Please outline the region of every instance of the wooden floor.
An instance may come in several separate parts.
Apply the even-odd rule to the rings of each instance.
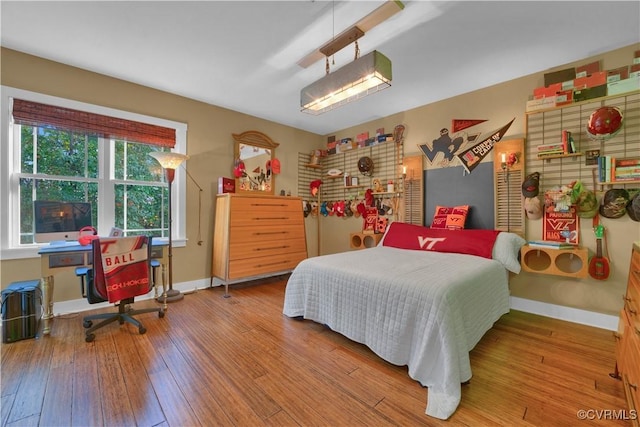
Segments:
[[[286,277],[256,283],[231,287],[232,298],[222,298],[222,287],[198,291],[171,305],[163,320],[152,314],[142,316],[148,333],[140,336],[135,326],[113,324],[99,331],[93,344],[84,342],[82,314],[56,317],[51,336],[2,345],[1,376],[1,426],[358,426],[441,426],[527,425],[531,426],[608,425],[630,426],[630,421],[596,419],[582,421],[577,416],[579,410],[589,410],[594,419],[599,410],[619,415],[626,408],[621,383],[608,375],[614,368],[614,339],[611,332],[513,311],[500,319],[471,353],[473,379],[463,387],[461,406],[447,422],[424,415],[428,391],[407,376],[407,369],[386,363],[362,345],[356,344],[316,323],[289,319],[281,314]],[[152,301],[141,301],[136,307],[156,304]]]

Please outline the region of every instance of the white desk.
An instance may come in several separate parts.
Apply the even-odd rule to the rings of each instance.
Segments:
[[[64,270],[74,269],[83,266],[92,265],[92,260],[91,245],[83,246],[76,242],[65,242],[64,244],[43,246],[38,252],[41,259],[41,283],[43,299],[43,334],[48,335],[51,330],[51,321],[53,317],[53,303],[54,279],[54,275]],[[169,242],[158,239],[152,239],[152,245],[151,258],[160,260],[163,289],[166,293],[166,284],[165,277],[168,258],[168,252],[165,248]]]

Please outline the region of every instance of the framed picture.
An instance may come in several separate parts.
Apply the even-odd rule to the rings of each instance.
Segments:
[[[598,161],[598,157],[600,156],[600,152],[599,148],[594,150],[586,150],[585,153],[585,164],[586,166],[591,165],[597,165]]]
[[[579,237],[579,221],[575,205],[571,205],[568,211],[561,211],[557,212],[553,211],[549,212],[545,211],[543,221],[543,241],[564,242],[576,245],[580,244]]]
[[[353,177],[352,175],[351,180],[351,186],[357,186],[358,184],[358,177]]]

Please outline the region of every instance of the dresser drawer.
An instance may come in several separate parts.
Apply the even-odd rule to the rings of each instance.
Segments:
[[[620,313],[617,331],[615,335],[616,339],[616,344],[615,349],[616,355],[617,367],[620,372],[626,372],[626,359],[624,358],[627,348],[628,334],[632,332],[632,329],[627,314],[623,308]]]
[[[253,276],[258,276],[267,273],[287,272],[294,269],[307,256],[306,252],[298,252],[267,257],[233,260],[229,260],[229,280],[233,280],[241,278],[249,278]]]
[[[627,288],[624,298],[624,309],[632,320],[638,320],[640,315],[640,290],[635,286],[630,281]]]
[[[281,226],[284,224],[302,226],[304,218],[301,208],[297,208],[299,209],[296,211],[255,210],[239,210],[234,212],[229,223],[231,227],[246,227],[261,228],[273,226]]]
[[[236,197],[231,200],[231,209],[234,214],[235,215],[244,211],[256,211],[279,212],[285,212],[285,211],[302,213],[302,203],[300,199],[282,198],[257,198],[249,197],[245,198],[241,197]]]
[[[302,252],[306,252],[306,242],[304,238],[299,238],[295,239],[282,239],[259,242],[236,242],[232,241],[229,246],[229,258],[230,262],[237,260],[244,259],[254,258],[258,257],[267,259],[276,255]]]
[[[236,243],[255,242],[260,245],[262,242],[281,241],[299,238],[304,238],[304,235],[302,234],[300,225],[287,223],[286,224],[262,226],[258,228],[245,226],[235,226],[230,228],[230,242]]]
[[[635,296],[636,300],[636,306],[640,305],[640,252],[633,251],[629,270],[628,283],[628,288]]]

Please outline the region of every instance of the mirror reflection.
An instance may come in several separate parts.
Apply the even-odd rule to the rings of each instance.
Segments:
[[[240,189],[247,191],[269,191],[272,189],[271,170],[271,163],[272,153],[270,149],[239,143],[239,158],[244,164],[244,171],[243,176],[239,178],[240,182]]]
[[[257,131],[247,131],[240,134],[233,134],[235,142],[234,155],[234,174],[236,178],[236,192],[260,192],[273,195],[275,191],[275,177],[272,170],[272,163],[275,157],[275,149],[279,144],[270,139],[267,135]]]

